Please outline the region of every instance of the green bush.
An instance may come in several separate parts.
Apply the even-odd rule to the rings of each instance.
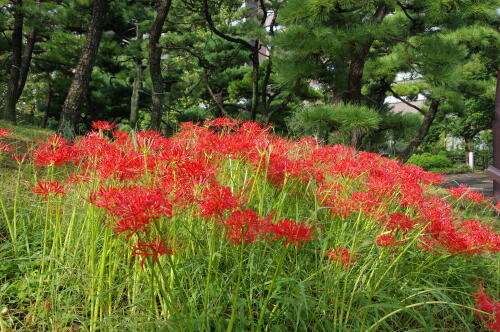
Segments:
[[[425,170],[450,168],[452,165],[452,161],[444,155],[433,155],[429,153],[423,153],[423,154],[411,156],[407,162],[407,163],[416,165],[421,167]]]
[[[455,174],[469,172],[471,171],[470,167],[467,164],[463,163],[457,163],[452,166],[453,167],[441,168],[433,168],[429,169],[430,172],[437,173]]]

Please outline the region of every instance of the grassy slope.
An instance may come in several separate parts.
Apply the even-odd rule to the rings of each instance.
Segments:
[[[5,140],[5,142],[14,146],[16,153],[24,153],[29,151],[38,139],[44,139],[48,135],[53,135],[54,131],[39,128],[34,126],[15,126],[8,122],[0,120],[0,128],[4,128],[12,131],[9,139]],[[0,170],[2,175],[9,174],[16,170],[17,167],[15,162],[8,158],[0,154]]]
[[[19,220],[21,226],[28,226],[28,231],[20,234],[17,249],[10,245],[0,231],[0,327],[3,319],[7,326],[16,326],[22,331],[45,330],[63,331],[72,329],[86,331],[94,324],[98,324],[102,331],[154,331],[153,324],[157,324],[167,331],[169,322],[158,321],[149,316],[148,280],[142,269],[137,269],[130,275],[125,274],[130,263],[124,245],[111,236],[111,232],[97,223],[91,227],[99,241],[86,228],[85,215],[77,216],[73,227],[72,218],[67,218],[75,206],[82,210],[82,201],[75,197],[65,208],[68,212],[62,220],[65,252],[60,254],[64,259],[50,260],[48,279],[41,279],[38,274],[43,241],[42,216],[45,210],[29,194],[21,195]],[[319,253],[304,246],[300,255],[291,249],[287,255],[291,257],[278,278],[275,297],[282,303],[271,312],[276,316],[287,318],[273,321],[277,330],[291,328],[285,321],[305,322],[312,320],[320,321],[316,327],[309,326],[309,330],[332,330],[325,313],[338,305],[339,321],[344,317],[348,326],[349,320],[372,323],[392,312],[399,313],[387,318],[376,331],[391,331],[393,326],[403,326],[413,331],[447,330],[452,331],[485,331],[469,309],[439,304],[420,306],[428,300],[473,305],[466,285],[478,275],[487,275],[490,287],[498,284],[498,280],[491,276],[498,275],[498,266],[492,258],[490,265],[457,257],[451,262],[428,256],[429,266],[421,265],[421,252],[415,250],[399,260],[388,250],[386,255],[370,251],[370,261],[363,265],[361,261],[349,271],[325,265]],[[221,324],[226,322],[231,302],[229,289],[236,285],[238,256],[231,253],[231,245],[221,244],[217,252],[210,254],[207,246],[202,246],[203,254],[178,266],[182,284],[189,285],[192,296],[185,298],[186,308],[193,311],[185,314],[192,321],[184,321],[186,329],[200,327],[201,322],[194,313],[201,315],[200,305],[206,296],[210,299],[209,318]],[[245,262],[252,272],[242,287],[241,294],[250,294],[245,306],[258,315],[261,302],[259,298],[269,286],[264,279],[273,273],[276,261],[267,251],[269,247],[254,246],[245,251],[253,259]],[[263,182],[259,188],[255,204],[265,210],[273,202],[283,204],[282,210],[291,218],[306,219],[309,210],[296,208],[307,204],[290,192],[286,199],[271,200],[270,197],[281,198],[281,192]],[[28,151],[37,139],[53,133],[31,127],[13,127],[0,121],[0,127],[13,129],[13,140],[20,140],[17,152]],[[5,190],[12,191],[16,173],[16,163],[0,155],[0,187],[6,195]],[[334,244],[352,243],[350,234],[340,230],[323,241],[326,248]],[[219,270],[211,275],[213,280],[204,294],[209,261],[198,257],[217,257]],[[100,242],[95,248],[95,265],[89,264],[82,244]],[[25,173],[21,182],[21,192],[29,192],[30,171]],[[38,298],[37,287],[44,285],[40,303],[36,309],[34,298]],[[109,239],[110,251],[101,250],[101,243]],[[104,271],[103,278],[89,278],[88,275],[97,275],[97,269]],[[89,297],[88,294],[101,293],[101,286],[106,297]],[[124,289],[132,294],[131,299],[123,300]],[[353,311],[349,316],[339,304],[350,303],[345,309]],[[368,279],[373,277],[377,286],[372,287]],[[182,299],[183,287],[175,292]],[[296,330],[306,330],[307,326],[297,325]],[[206,223],[195,223],[206,231]],[[373,290],[373,296],[365,296],[367,290]],[[203,232],[209,240],[211,232]],[[388,269],[394,261],[401,262]],[[247,173],[234,171],[241,176]],[[101,319],[92,321],[89,316]],[[296,280],[290,281],[290,276],[295,276]],[[275,248],[285,250],[281,245]]]

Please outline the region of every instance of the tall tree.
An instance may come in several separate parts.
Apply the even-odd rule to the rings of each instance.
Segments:
[[[159,43],[162,29],[171,6],[172,0],[161,0],[157,7],[155,19],[151,28],[149,39],[149,65],[152,84],[152,105],[151,122],[150,126],[152,130],[160,131],[161,127],[161,120],[163,112],[163,101],[165,92],[163,78],[161,71],[161,62],[162,48]]]
[[[315,83],[324,92],[326,102],[343,100],[353,104],[365,104],[380,110],[385,96],[394,84],[398,73],[412,73],[428,84],[424,92],[428,103],[418,111],[425,115],[422,126],[406,149],[400,155],[404,159],[411,155],[423,140],[444,102],[458,97],[459,67],[467,59],[462,46],[454,42],[450,34],[458,29],[470,27],[476,24],[493,24],[497,18],[496,10],[498,3],[492,0],[480,0],[473,2],[458,2],[453,5],[446,1],[414,0],[403,1],[383,0],[367,1],[360,6],[359,1],[321,0],[288,0],[280,13],[279,24],[285,26],[284,31],[276,35],[275,41],[279,72],[283,82],[290,84],[303,80]],[[352,141],[357,148],[362,138],[358,137]]]
[[[263,0],[244,0],[245,5],[248,9],[245,17],[240,20],[246,23],[239,36],[235,36],[230,32],[239,26],[238,21],[224,21],[225,27],[221,28],[216,27],[211,11],[219,10],[218,6],[210,6],[208,0],[203,0],[203,12],[209,29],[217,36],[225,40],[236,44],[243,49],[249,52],[249,57],[252,70],[251,81],[252,85],[250,106],[249,110],[251,119],[256,120],[258,111],[259,100],[266,97],[265,93],[269,82],[269,76],[271,72],[272,61],[268,62],[264,83],[260,92],[259,89],[260,72],[259,67],[263,60],[270,55],[263,54],[267,48],[265,38],[273,35],[276,21],[277,10],[281,3]],[[230,2],[228,7],[232,8],[236,5],[241,6],[242,3]],[[264,112],[268,110],[268,103],[263,100],[264,108]],[[265,114],[267,119],[269,114]]]
[[[12,33],[12,51],[10,73],[5,101],[5,108],[3,114],[3,119],[16,123],[16,105],[21,95],[25,85],[30,67],[33,52],[36,40],[37,30],[35,26],[31,28],[30,32],[26,40],[26,44],[23,52],[23,28],[25,19],[23,1],[21,0],[13,0],[14,22],[14,27]],[[39,6],[41,0],[38,0],[34,3]]]
[[[58,132],[71,139],[75,134],[76,126],[79,120],[79,113],[84,99],[88,95],[88,91],[92,72],[102,34],[105,19],[108,7],[108,0],[94,0],[92,6],[92,13],[87,32],[87,38],[84,46],[67,95],[62,110],[58,128]]]
[[[136,22],[136,41],[139,46],[139,50],[138,54],[134,56],[135,69],[134,78],[132,86],[132,91],[130,105],[130,116],[129,118],[131,128],[136,128],[138,119],[139,97],[139,93],[142,86],[142,57],[140,54],[140,46],[142,39],[143,34],[140,30],[138,22]]]

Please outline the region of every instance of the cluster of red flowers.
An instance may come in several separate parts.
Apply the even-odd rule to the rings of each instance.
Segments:
[[[348,249],[344,247],[337,247],[327,253],[327,257],[328,257],[333,261],[338,263],[344,267],[347,269],[352,262],[352,257]]]
[[[33,157],[36,167],[39,168],[52,165],[55,166],[60,166],[70,162],[75,159],[76,156],[74,147],[68,144],[66,140],[59,136],[48,137],[47,142],[39,142],[37,149],[33,152]]]
[[[378,246],[385,246],[389,247],[398,246],[405,243],[405,241],[398,241],[392,233],[388,233],[390,234],[383,234],[377,237],[376,242]]]
[[[11,130],[6,129],[2,128],[0,128],[0,138],[4,138],[5,139],[9,137],[11,133]]]
[[[106,131],[110,131],[114,129],[116,126],[116,124],[115,123],[111,123],[107,121],[93,121],[91,124],[92,128],[96,130]]]
[[[478,313],[479,317],[485,322],[489,329],[495,331],[500,332],[500,302],[495,302],[485,293],[482,284],[477,293],[473,294],[476,300],[476,309],[480,310],[489,314]]]
[[[270,241],[275,241],[284,240],[283,245],[295,244],[298,250],[300,249],[302,242],[306,242],[312,240],[315,232],[313,228],[300,224],[293,220],[283,219],[275,223],[272,220],[272,215],[262,219],[250,209],[242,211],[236,211],[232,212],[231,216],[221,221],[221,225],[227,228],[229,239],[235,244],[242,244],[240,243],[250,244],[256,242],[259,237],[265,238]]]
[[[7,139],[10,135],[11,131],[3,128],[0,128],[0,139]],[[12,147],[0,141],[0,153],[3,152],[7,152],[12,151]]]
[[[459,199],[466,199],[473,203],[480,204],[485,203],[490,201],[484,197],[481,193],[473,190],[468,186],[463,184],[462,184],[457,187],[453,187],[448,189],[449,194],[453,197]]]
[[[172,247],[164,240],[156,238],[152,238],[149,242],[143,242],[139,240],[136,246],[133,247],[133,255],[139,256],[143,256],[143,259],[141,261],[141,265],[143,268],[145,260],[148,255],[153,257],[152,263],[154,264],[158,259],[158,256],[165,255],[172,255],[173,251]]]
[[[155,132],[139,132],[134,135],[114,130],[109,137],[102,132],[115,129],[115,124],[104,122],[92,123],[96,130],[70,144],[60,137],[52,137],[33,152],[36,167],[73,163],[78,166],[78,172],[71,176],[67,183],[92,181],[92,186],[101,188],[91,194],[90,202],[108,211],[113,217],[113,229],[118,233],[126,233],[129,237],[138,232],[147,232],[153,222],[187,213],[215,223],[224,229],[229,242],[251,244],[262,238],[272,241],[283,240],[284,245],[293,244],[298,247],[314,238],[315,230],[294,220],[257,216],[246,202],[252,183],[228,183],[221,170],[225,163],[235,160],[247,169],[266,176],[268,181],[278,188],[293,183],[298,185],[310,182],[316,190],[316,197],[304,197],[318,202],[334,219],[341,220],[360,216],[377,222],[378,226],[374,241],[380,246],[396,247],[404,243],[417,229],[420,235],[418,245],[426,251],[444,250],[466,254],[477,254],[500,251],[500,237],[485,224],[477,220],[464,221],[447,200],[429,193],[425,186],[441,183],[441,176],[426,172],[414,165],[405,165],[373,153],[361,152],[342,145],[322,146],[310,137],[292,141],[277,137],[267,128],[254,123],[221,118],[199,125],[185,122],[175,137],[166,138]],[[482,202],[472,191],[461,189],[449,192],[453,195],[464,195],[473,202]],[[143,240],[135,252],[154,252],[158,246]],[[329,258],[346,257],[345,253],[334,250]],[[170,251],[157,249],[159,255]],[[342,265],[349,260],[341,258]]]
[[[217,185],[213,185],[206,188],[203,192],[203,197],[199,203],[201,210],[200,214],[206,217],[217,216],[221,217],[224,211],[233,210],[239,207],[239,202],[233,195],[230,188],[228,187]]]
[[[118,233],[128,232],[127,238],[131,236],[136,232],[148,229],[148,225],[163,216],[170,217],[172,213],[172,207],[161,190],[157,188],[143,188],[139,186],[133,186],[131,187],[123,187],[119,188],[113,187],[101,188],[98,192],[92,193],[90,201],[97,206],[105,209],[111,213],[115,218],[115,224],[111,227]]]

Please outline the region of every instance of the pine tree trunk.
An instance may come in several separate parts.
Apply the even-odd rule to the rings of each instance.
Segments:
[[[370,39],[363,45],[359,51],[355,51],[354,50],[349,69],[347,87],[348,85],[347,101],[356,104],[361,104],[362,95],[361,91],[362,85],[362,80],[364,69],[365,64],[367,60],[371,46],[374,40]],[[372,22],[377,23],[381,23],[387,13],[387,5],[381,3],[377,8],[372,18]]]
[[[359,149],[362,139],[364,135],[358,130],[353,130],[351,134],[351,147],[355,149]]]
[[[256,120],[258,100],[258,91],[259,75],[259,71],[258,48],[258,40],[254,43],[256,44],[256,48],[252,55],[252,87],[251,112],[251,118],[254,122]]]
[[[361,104],[362,95],[361,91],[362,85],[362,79],[364,71],[364,67],[369,54],[369,50],[371,46],[373,41],[370,41],[370,43],[363,46],[362,50],[354,55],[349,67],[348,80],[347,84],[348,88],[347,101],[357,105]]]
[[[17,103],[24,89],[27,79],[30,67],[37,34],[37,30],[33,27],[28,37],[24,51],[22,57],[19,80],[16,91],[16,103]]]
[[[78,64],[75,70],[74,76],[64,103],[62,110],[58,128],[58,132],[68,138],[72,138],[75,134],[75,130],[79,119],[79,113],[83,102],[87,95],[89,87],[92,72],[100,42],[105,17],[107,13],[108,4],[108,0],[94,0],[92,6],[92,14],[88,28],[87,39],[82,51]]]
[[[130,122],[130,126],[135,129],[137,125],[138,117],[139,97],[139,93],[142,87],[142,58],[139,56],[134,59],[135,61],[135,74],[133,83],[132,87],[132,91],[130,107],[130,116],[129,120]],[[136,37],[138,42],[142,41],[142,34],[139,29],[139,25],[137,22],[136,27]]]
[[[20,74],[19,81],[17,85],[16,96],[15,102],[17,103],[24,89],[27,79],[31,63],[34,48],[36,41],[38,31],[34,26],[30,32],[29,36],[27,37],[27,41],[21,60]],[[39,7],[41,0],[36,0],[35,3],[36,7]]]
[[[427,134],[436,116],[439,106],[440,101],[436,100],[432,100],[429,109],[424,116],[424,120],[421,126],[417,132],[415,136],[408,146],[402,151],[399,157],[400,161],[406,162],[419,146],[422,142]]]
[[[268,61],[262,84],[261,98],[263,110],[262,113],[266,124],[268,123],[270,115],[270,100],[269,102],[267,91],[269,83],[272,70],[272,58],[271,54],[269,54]]]
[[[362,101],[362,95],[361,91],[362,87],[362,81],[365,64],[369,55],[369,51],[374,40],[371,39],[361,46],[361,50],[353,52],[353,57],[350,64],[348,75],[348,80],[347,85],[348,89],[346,97],[346,101],[357,105],[360,105]],[[387,12],[387,6],[384,4],[380,4],[372,18],[373,23],[381,23]],[[353,131],[351,135],[351,146],[356,149],[360,147],[364,135],[358,131]]]
[[[137,125],[138,117],[139,95],[140,90],[142,86],[142,62],[140,58],[136,58],[136,69],[133,83],[132,88],[131,102],[130,115],[130,126],[135,129]]]
[[[259,74],[259,51],[260,45],[259,41],[256,39],[249,44],[252,44],[253,48],[251,55],[252,75],[252,93],[250,109],[251,119],[255,122],[257,115],[257,107],[259,100],[258,101],[259,92],[258,94]],[[245,0],[245,6],[248,10],[249,20],[254,19],[258,15],[260,6],[258,2],[254,0]]]
[[[149,58],[150,74],[152,82],[152,108],[150,129],[157,131],[160,131],[161,127],[161,121],[163,110],[163,101],[164,89],[163,78],[161,72],[161,56],[162,50],[159,44],[159,41],[164,23],[169,12],[172,0],[162,0],[157,9],[156,17],[150,32],[149,41]]]
[[[50,107],[51,107],[52,99],[52,86],[50,78],[48,79],[47,88],[48,90],[46,103],[45,106],[43,117],[40,126],[41,128],[45,129],[47,125]]]
[[[2,118],[16,124],[16,115],[17,91],[22,63],[22,38],[23,22],[24,18],[22,12],[22,0],[14,1],[14,26],[12,34],[12,55],[10,73],[10,77],[8,82],[7,91],[5,98],[5,107]]]

